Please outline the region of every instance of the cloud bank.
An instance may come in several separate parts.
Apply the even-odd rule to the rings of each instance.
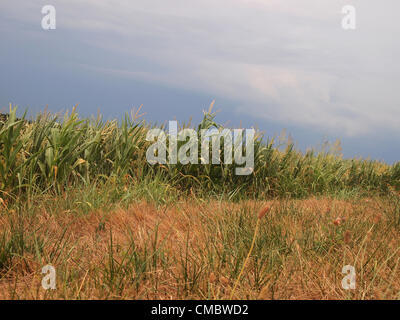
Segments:
[[[241,115],[276,121],[283,124],[325,130],[329,132],[355,136],[388,130],[400,136],[400,92],[397,88],[400,78],[398,59],[400,47],[394,35],[399,34],[400,25],[396,16],[400,8],[399,1],[386,0],[384,4],[374,0],[352,1],[357,11],[357,30],[345,31],[341,28],[342,8],[349,1],[291,0],[246,0],[192,1],[164,0],[130,1],[80,0],[62,1],[54,0],[51,4],[57,8],[57,32],[78,37],[82,43],[108,55],[108,60],[94,59],[83,50],[68,62],[100,72],[167,86],[204,92],[235,101],[236,105],[233,111]],[[46,2],[7,1],[0,4],[0,12],[22,23],[39,26],[38,8]],[[38,28],[37,37],[45,37],[44,32]]]

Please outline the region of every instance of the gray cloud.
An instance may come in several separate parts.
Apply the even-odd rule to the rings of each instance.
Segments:
[[[400,93],[396,86],[400,79],[399,67],[396,63],[400,48],[393,36],[399,33],[400,26],[395,16],[400,8],[398,1],[388,0],[383,4],[374,0],[352,1],[357,10],[358,25],[356,31],[345,31],[341,29],[341,9],[348,1],[302,0],[300,5],[299,0],[271,1],[252,0],[186,1],[170,0],[120,1],[79,0],[65,1],[54,0],[52,4],[57,8],[57,32],[73,33],[84,42],[102,51],[108,51],[114,58],[106,61],[96,61],[85,57],[85,52],[80,52],[80,62],[71,59],[71,63],[103,73],[226,97],[237,102],[237,114],[278,121],[284,124],[325,129],[330,132],[355,136],[372,132],[388,130],[400,136],[400,109],[398,105]],[[14,19],[38,26],[38,20],[34,13],[41,2],[27,3],[7,1],[0,4],[1,11]]]

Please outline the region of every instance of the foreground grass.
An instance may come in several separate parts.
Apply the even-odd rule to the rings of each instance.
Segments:
[[[396,195],[366,199],[311,198],[303,200],[248,201],[200,200],[194,196],[185,200],[175,199],[173,203],[158,202],[153,199],[124,202],[123,197],[106,207],[100,202],[97,207],[86,192],[69,192],[57,197],[46,196],[4,207],[0,215],[0,298],[7,299],[228,299],[250,247],[259,210],[268,205],[270,211],[262,218],[254,249],[233,298],[248,299],[400,299],[400,198]],[[57,290],[46,290],[41,287],[42,276],[41,269],[46,263],[55,266],[57,274]],[[343,290],[341,284],[344,275],[340,272],[345,264],[356,267],[356,290]]]

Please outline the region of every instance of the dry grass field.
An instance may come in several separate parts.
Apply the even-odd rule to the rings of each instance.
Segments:
[[[395,196],[387,199],[380,198],[351,200],[337,200],[330,198],[312,198],[304,200],[244,201],[235,203],[223,201],[205,201],[194,198],[159,206],[143,201],[124,206],[116,205],[110,210],[95,209],[85,212],[67,209],[66,199],[43,199],[20,211],[3,210],[0,216],[0,227],[2,231],[0,293],[2,299],[227,299],[231,297],[235,299],[400,299],[400,233],[400,198]],[[41,267],[50,262],[55,266],[57,274],[57,290],[44,290],[41,285],[42,278]],[[343,265],[353,265],[356,269],[356,290],[344,290],[341,285]],[[261,219],[253,250],[236,289],[231,293],[250,248],[259,211],[266,206],[268,212]]]

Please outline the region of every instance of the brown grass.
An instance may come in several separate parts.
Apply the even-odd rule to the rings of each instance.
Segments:
[[[24,251],[11,256],[11,263],[0,270],[0,299],[228,299],[249,249],[259,210],[270,206],[273,202],[244,201],[239,203],[189,200],[170,206],[158,207],[144,202],[133,204],[127,209],[118,209],[108,212],[97,210],[85,215],[68,212],[55,212],[41,205],[32,212],[3,212],[0,216],[0,229],[9,240],[18,225],[23,232]],[[380,199],[343,201],[328,199],[278,200],[262,219],[255,246],[235,293],[236,298],[247,299],[400,299],[399,249],[400,245],[399,227],[391,214],[392,205]],[[41,287],[41,268],[50,262],[57,269],[57,290],[46,290]],[[341,288],[342,267],[347,264],[356,266],[356,290],[345,290]]]

